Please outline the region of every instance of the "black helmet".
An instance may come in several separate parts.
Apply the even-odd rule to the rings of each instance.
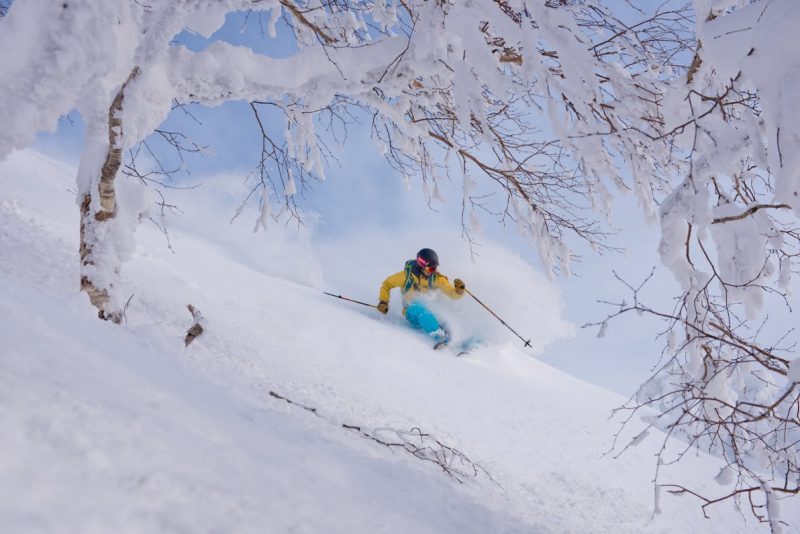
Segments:
[[[439,264],[438,256],[434,250],[427,248],[423,248],[417,253],[416,260],[417,265],[424,271],[432,272],[436,270]]]

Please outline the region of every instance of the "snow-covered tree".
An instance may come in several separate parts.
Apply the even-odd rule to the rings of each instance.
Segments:
[[[661,366],[625,408],[637,413],[644,406],[657,408],[661,415],[650,422],[683,440],[724,456],[736,478],[734,487],[718,496],[699,495],[705,507],[728,498],[741,499],[757,516],[779,530],[778,499],[800,492],[800,369],[792,332],[779,332],[771,339],[767,304],[785,302],[795,271],[800,242],[797,223],[800,170],[796,148],[800,135],[797,106],[800,101],[800,62],[792,29],[800,20],[800,4],[782,0],[755,2],[717,0],[695,2],[697,44],[687,73],[658,88],[660,119],[655,130],[641,132],[641,139],[650,146],[653,170],[666,170],[670,193],[658,202],[662,236],[659,250],[662,259],[683,289],[673,310],[653,310],[640,301],[633,287],[633,300],[622,304],[617,314],[635,311],[656,315],[667,322]],[[698,494],[693,489],[672,485],[669,491]],[[619,129],[638,129],[634,124],[615,123]]]
[[[664,414],[652,423],[727,458],[740,478],[733,496],[759,494],[797,493],[800,479],[797,443],[800,424],[797,360],[780,350],[782,340],[766,345],[756,340],[765,298],[788,291],[800,236],[796,229],[800,124],[795,112],[800,76],[792,25],[800,22],[800,8],[791,0],[669,0],[644,8],[639,3],[592,0],[150,0],[61,0],[25,0],[14,3],[0,26],[0,49],[19,51],[0,71],[0,158],[32,142],[37,132],[54,129],[59,117],[77,107],[88,128],[77,180],[81,222],[81,285],[103,318],[120,321],[119,268],[131,251],[137,214],[120,213],[114,185],[126,150],[132,154],[154,131],[179,151],[188,147],[179,133],[158,130],[173,107],[191,103],[212,106],[234,99],[249,102],[263,137],[258,184],[262,223],[270,213],[270,198],[290,198],[306,180],[324,177],[326,146],[319,124],[335,122],[346,128],[353,110],[371,118],[372,137],[395,169],[406,177],[418,177],[432,197],[444,177],[463,179],[464,218],[487,205],[476,189],[492,187],[504,195],[499,209],[535,246],[548,270],[568,273],[574,239],[604,247],[602,219],[608,213],[614,188],[635,193],[646,218],[659,218],[662,228],[661,257],[683,287],[676,310],[661,313],[638,303],[622,308],[655,313],[670,321],[665,363],[629,407],[657,406]],[[184,28],[208,36],[234,11],[251,11],[265,17],[270,36],[281,20],[291,29],[298,51],[279,60],[219,41],[196,53],[172,42]],[[284,135],[277,138],[266,123],[278,114]],[[148,177],[130,160],[128,172],[143,179]]]

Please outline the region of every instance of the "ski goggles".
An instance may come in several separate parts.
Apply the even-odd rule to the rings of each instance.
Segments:
[[[437,265],[427,262],[422,258],[417,258],[416,262],[419,267],[425,272],[429,274],[435,272],[437,268]]]

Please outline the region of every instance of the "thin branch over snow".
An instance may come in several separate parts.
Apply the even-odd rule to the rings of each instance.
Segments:
[[[299,403],[273,391],[269,391],[269,396],[300,408],[341,428],[359,433],[363,437],[391,449],[402,450],[419,460],[437,465],[445,474],[460,484],[470,479],[484,478],[503,489],[492,477],[486,469],[474,462],[462,452],[442,442],[438,439],[416,427],[406,430],[400,430],[388,428],[380,428],[369,430],[361,426],[347,423],[338,423],[329,417],[324,415],[317,408]]]

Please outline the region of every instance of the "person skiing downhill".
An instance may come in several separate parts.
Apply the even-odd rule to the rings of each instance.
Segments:
[[[456,278],[451,286],[447,277],[437,271],[439,264],[438,255],[432,249],[423,248],[417,254],[415,259],[411,259],[406,262],[403,270],[388,277],[384,280],[380,288],[378,310],[384,314],[388,314],[391,288],[400,287],[403,298],[403,314],[412,326],[432,336],[435,341],[434,349],[440,349],[446,346],[449,341],[449,335],[439,320],[418,297],[422,294],[432,290],[438,290],[443,292],[449,297],[454,299],[461,298],[465,290],[465,285],[463,281]]]

